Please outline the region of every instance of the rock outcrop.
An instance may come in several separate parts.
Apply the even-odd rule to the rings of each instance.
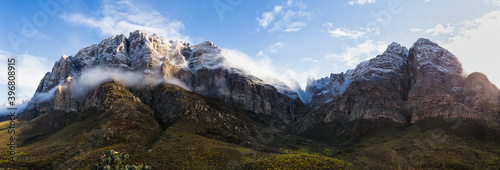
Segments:
[[[383,117],[391,119],[396,122],[405,123],[407,115],[401,113],[401,108],[407,98],[406,94],[410,88],[412,79],[408,64],[408,50],[400,45],[393,42],[383,54],[376,57],[368,61],[363,62],[354,69],[340,74],[332,74],[329,79],[321,79],[313,83],[307,87],[308,92],[312,92],[312,102],[309,107],[316,109],[311,112],[317,112],[326,113],[323,122],[327,123],[335,119],[345,119],[349,120],[364,119],[375,119]]]

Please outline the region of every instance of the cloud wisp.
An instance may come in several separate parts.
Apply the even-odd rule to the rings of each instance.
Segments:
[[[359,5],[372,4],[376,2],[376,0],[350,0],[348,4],[352,6],[355,5]]]
[[[441,24],[438,23],[434,28],[430,28],[426,30],[425,29],[425,33],[427,33],[433,35],[433,36],[446,35],[453,33],[455,31],[455,27],[452,26],[451,27],[449,23],[446,27]]]
[[[182,22],[165,17],[159,12],[148,6],[140,4],[134,4],[128,0],[112,1],[104,0],[102,9],[97,16],[93,16],[77,13],[68,14],[66,13],[60,16],[65,21],[78,25],[98,30],[102,36],[110,36],[120,34],[128,34],[128,33],[138,29],[143,30],[151,34],[156,33],[169,39],[179,39],[185,41],[189,41],[189,37],[181,34],[181,31],[184,30],[184,26]]]
[[[165,79],[157,74],[153,73],[149,75],[142,73],[130,71],[118,68],[110,68],[98,66],[93,68],[88,69],[82,72],[80,76],[72,80],[71,81],[71,90],[73,98],[79,98],[86,95],[93,90],[99,85],[107,81],[115,80],[119,82],[128,87],[140,86],[145,85],[155,85],[161,83],[168,83],[180,86],[190,91],[190,87],[186,86],[182,81],[172,78]]]
[[[339,60],[349,67],[354,67],[362,61],[366,60],[375,56],[375,55],[383,53],[386,48],[388,43],[382,41],[378,41],[376,42],[372,40],[368,40],[364,42],[352,47],[348,47],[344,48],[344,52],[340,54],[330,54],[326,55],[326,59],[330,59]]]
[[[327,23],[323,25],[323,26],[327,28],[327,31],[324,32],[328,33],[331,36],[335,38],[339,38],[341,39],[346,38],[355,40],[363,38],[366,36],[366,33],[362,31],[359,31],[351,30],[347,28],[335,28],[332,23]]]
[[[278,31],[285,32],[295,32],[300,30],[307,25],[306,21],[311,19],[312,12],[306,11],[306,7],[303,3],[294,1],[292,0],[288,0],[286,4],[278,5],[274,6],[272,10],[267,12],[262,13],[261,16],[257,18],[258,24],[257,33],[261,29],[268,30],[268,32]]]

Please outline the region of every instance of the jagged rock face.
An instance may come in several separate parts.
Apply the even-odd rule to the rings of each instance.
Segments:
[[[237,68],[226,61],[224,51],[211,42],[207,41],[194,46],[178,41],[167,41],[155,34],[151,36],[141,31],[130,32],[129,38],[122,35],[118,35],[107,38],[101,42],[82,49],[73,57],[63,56],[54,66],[52,72],[47,73],[42,80],[36,93],[26,112],[33,110],[37,112],[42,112],[54,109],[66,112],[81,111],[88,107],[93,106],[71,94],[70,82],[66,78],[77,79],[86,71],[97,67],[116,68],[137,73],[142,76],[142,85],[153,87],[162,82],[180,81],[193,91],[200,94],[219,99],[227,103],[234,104],[243,108],[259,113],[277,116],[285,122],[289,123],[301,117],[305,112],[305,107],[295,93],[285,86],[281,85],[280,90],[243,70]],[[55,97],[42,101],[39,96],[44,92]],[[97,77],[102,75],[94,75]]]
[[[451,118],[464,117],[477,119],[480,116],[472,110],[461,103],[459,98],[462,91],[465,80],[462,74],[462,65],[455,56],[445,49],[434,43],[426,39],[419,39],[410,50],[409,57],[409,61],[412,65],[414,72],[414,78],[415,82],[412,87],[408,95],[409,99],[406,106],[412,111],[411,123],[430,117],[442,117]]]
[[[71,74],[72,70],[72,57],[70,56],[63,55],[59,61],[55,62],[51,72],[46,73],[45,75],[42,79],[36,91],[37,92],[41,92],[46,91],[54,87],[59,84],[64,80]]]
[[[192,81],[193,92],[219,99],[227,103],[236,105],[248,110],[258,113],[277,116],[281,120],[287,123],[291,123],[304,115],[305,111],[305,107],[298,97],[292,98],[285,94],[281,93],[273,86],[264,83],[256,77],[230,73],[229,70],[223,69],[214,69],[212,70],[203,68],[196,71],[195,76]]]
[[[53,100],[54,104],[53,103],[54,110],[60,110],[66,112],[72,112],[77,111],[77,104],[73,99],[72,101],[71,90],[71,82],[72,78],[68,77],[63,83],[63,84],[57,87],[57,89],[54,94],[54,99],[56,100]]]
[[[293,129],[299,133],[305,132],[320,123],[327,123],[338,120],[350,121],[366,119],[371,120],[381,118],[387,118],[399,123],[414,123],[420,120],[432,117],[479,119],[495,122],[499,120],[498,116],[500,105],[499,100],[500,92],[482,73],[473,73],[466,78],[463,76],[462,65],[455,56],[445,49],[427,39],[419,39],[409,51],[395,43],[390,45],[384,53],[371,60],[360,63],[355,69],[339,74],[333,74],[329,77],[310,82],[307,91],[311,97],[311,102],[309,106],[312,111],[302,119],[298,121]]]
[[[408,50],[399,44],[393,43],[387,49],[384,53],[371,60],[363,62],[354,69],[340,74],[332,74],[329,79],[325,78],[317,81],[307,88],[313,91],[311,107],[315,109],[316,114],[325,114],[323,122],[328,123],[334,120],[341,119],[353,120],[360,119],[366,119],[389,118],[396,122],[405,123],[407,115],[402,114],[401,108],[407,96],[405,95],[409,89],[411,82],[407,61],[408,55]]]

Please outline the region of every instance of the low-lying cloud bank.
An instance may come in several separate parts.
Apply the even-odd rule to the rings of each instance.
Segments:
[[[73,98],[78,98],[82,97],[86,95],[93,90],[100,84],[104,83],[107,81],[114,80],[118,81],[128,87],[131,87],[147,85],[156,85],[162,83],[167,83],[177,85],[186,89],[190,90],[191,88],[187,86],[184,82],[172,77],[165,79],[161,77],[159,73],[146,73],[135,71],[130,71],[120,68],[109,68],[98,66],[86,70],[82,72],[80,76],[71,81],[71,90]]]

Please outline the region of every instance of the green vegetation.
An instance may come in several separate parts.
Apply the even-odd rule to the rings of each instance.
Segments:
[[[500,165],[500,130],[499,126],[484,122],[471,120],[432,118],[428,118],[412,125],[401,131],[370,138],[357,145],[354,152],[345,154],[345,160],[352,163],[354,167],[363,167],[369,169],[491,169]]]
[[[242,168],[247,169],[351,169],[351,164],[332,158],[317,155],[313,155],[305,153],[300,154],[277,154],[252,162],[243,165]]]
[[[151,167],[142,163],[133,165],[122,165],[129,157],[129,156],[128,152],[121,151],[119,152],[114,151],[107,148],[103,155],[100,158],[100,164],[96,165],[95,165],[91,168],[94,170],[149,170],[152,168]]]

